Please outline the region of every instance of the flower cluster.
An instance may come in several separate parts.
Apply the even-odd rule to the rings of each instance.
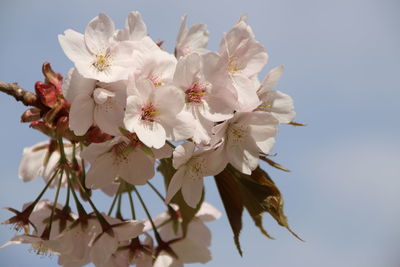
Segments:
[[[21,180],[30,181],[39,176],[44,178],[46,186],[36,200],[25,205],[21,212],[8,208],[17,215],[5,222],[25,231],[6,244],[30,243],[35,251],[41,254],[54,253],[59,255],[59,264],[65,266],[82,266],[91,262],[98,266],[181,266],[185,263],[208,262],[211,258],[210,250],[211,234],[203,223],[218,218],[220,213],[204,201],[203,177],[215,176],[223,202],[239,195],[229,189],[230,180],[247,189],[249,180],[255,186],[268,186],[273,189],[259,201],[264,201],[262,212],[269,212],[282,225],[288,228],[279,191],[265,172],[260,177],[259,158],[275,167],[284,168],[269,159],[279,124],[294,124],[295,113],[291,97],[274,89],[283,72],[283,66],[272,69],[262,81],[257,77],[269,60],[264,46],[257,41],[245,15],[222,37],[218,52],[206,49],[209,35],[206,25],[198,24],[188,28],[186,15],[182,20],[178,35],[174,54],[169,53],[149,37],[146,26],[138,12],[133,12],[128,15],[124,29],[116,29],[112,20],[106,14],[100,14],[89,22],[84,33],[68,30],[58,36],[61,47],[74,66],[64,78],[53,71],[48,63],[44,64],[45,81],[35,84],[37,98],[32,108],[23,114],[22,120],[50,137],[50,141],[25,149],[19,172]],[[137,188],[148,183],[166,205],[168,211],[152,219]],[[91,199],[91,191],[98,189],[115,198],[108,214],[100,212]],[[166,184],[166,196],[159,192],[148,180],[154,177],[157,164]],[[128,195],[133,219],[125,220],[121,213],[122,195]],[[148,216],[148,221],[136,220],[132,191]],[[40,199],[48,187],[57,189],[54,202]],[[66,188],[67,199],[64,207],[57,203],[61,187]],[[72,212],[69,203],[70,195],[75,199],[77,213]],[[226,181],[217,182],[228,173],[234,175]],[[88,203],[93,212],[88,213],[83,202]],[[116,216],[110,216],[117,202]],[[239,201],[246,209],[249,201]],[[260,221],[255,224],[263,230]],[[259,214],[251,214],[255,220]]]
[[[98,144],[92,144],[82,151],[82,157],[91,163],[86,186],[90,188],[103,188],[109,186],[117,176],[133,185],[142,185],[154,176],[154,163],[159,157],[159,150],[164,150],[167,155],[170,142],[186,141],[173,151],[173,167],[178,170],[168,187],[167,201],[180,189],[185,200],[191,207],[196,207],[200,199],[203,185],[202,178],[218,174],[229,163],[244,174],[250,174],[258,165],[259,153],[268,154],[273,147],[277,124],[290,122],[294,119],[293,102],[289,96],[273,90],[283,71],[283,67],[274,68],[261,83],[257,75],[267,62],[268,57],[263,46],[257,41],[244,16],[223,36],[218,53],[205,49],[208,39],[208,32],[205,25],[196,25],[187,30],[185,16],[177,39],[176,56],[170,54],[158,46],[147,34],[146,27],[138,13],[130,13],[124,30],[115,30],[112,20],[106,14],[101,14],[90,22],[83,35],[70,29],[58,38],[65,53],[75,64],[63,85],[64,96],[71,104],[69,126],[76,135],[84,135],[92,125],[96,125],[104,132],[112,136],[111,140]]]

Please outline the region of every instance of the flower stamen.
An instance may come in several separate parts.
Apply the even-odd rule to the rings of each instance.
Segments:
[[[205,86],[202,85],[196,82],[192,85],[192,86],[185,91],[186,97],[186,102],[189,103],[194,103],[198,104],[201,103],[203,98],[206,94]]]
[[[105,70],[109,67],[111,66],[111,55],[108,53],[104,54],[103,56],[103,54],[97,55],[95,56],[95,60],[92,64],[97,70],[101,72]]]
[[[148,122],[154,122],[158,113],[158,112],[155,106],[151,103],[150,103],[141,108],[142,113],[141,111],[141,119]]]

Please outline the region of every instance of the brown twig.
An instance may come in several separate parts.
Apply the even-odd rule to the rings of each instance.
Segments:
[[[41,108],[42,106],[37,96],[32,92],[26,90],[22,88],[16,83],[9,83],[0,81],[0,91],[14,97],[17,101],[21,101],[24,105],[28,106],[32,106],[36,107]]]

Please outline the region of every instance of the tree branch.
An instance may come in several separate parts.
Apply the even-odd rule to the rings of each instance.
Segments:
[[[24,105],[29,106],[42,107],[42,106],[37,96],[32,92],[26,90],[22,88],[16,83],[9,83],[1,81],[0,82],[0,91],[14,97],[17,101],[21,101]]]

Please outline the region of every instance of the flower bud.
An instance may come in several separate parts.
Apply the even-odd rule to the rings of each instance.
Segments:
[[[56,92],[61,95],[62,93],[62,84],[63,78],[61,74],[60,73],[56,73],[53,71],[49,62],[44,62],[42,66],[42,71],[45,77],[45,81],[47,84],[51,84],[55,86]]]
[[[40,109],[36,108],[31,108],[27,110],[21,115],[21,122],[31,122],[39,120],[41,118]]]

